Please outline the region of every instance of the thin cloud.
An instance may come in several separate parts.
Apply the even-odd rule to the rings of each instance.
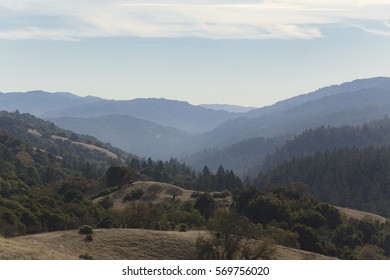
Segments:
[[[387,21],[383,23],[383,25],[385,28],[386,29],[371,28],[359,25],[355,26],[358,28],[369,33],[376,35],[390,37],[390,23]]]
[[[385,21],[390,19],[390,0],[350,0],[338,1],[300,0],[296,1],[278,0],[252,1],[217,1],[152,1],[88,0],[81,1],[39,0],[0,0],[0,39],[40,39],[63,40],[78,40],[91,37],[160,37],[164,38],[181,37],[194,37],[216,39],[309,39],[324,37],[321,30],[324,26],[338,24],[357,26],[362,30],[376,35],[387,36],[388,31],[374,29],[363,25],[361,21]],[[50,21],[40,22],[39,17],[56,18],[56,26],[50,26]]]

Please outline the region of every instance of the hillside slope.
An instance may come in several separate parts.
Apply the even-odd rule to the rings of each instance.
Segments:
[[[93,135],[99,139],[122,149],[146,158],[150,157],[162,159],[169,159],[172,155],[177,154],[178,148],[190,135],[175,128],[161,125],[148,121],[125,115],[111,115],[92,118],[83,118],[67,117],[52,119],[48,119],[60,127],[74,131],[83,134]]]
[[[36,90],[36,91],[23,92],[4,93],[0,93],[0,110],[13,111],[18,110],[22,113],[28,113],[33,114],[39,116],[48,111],[49,110],[62,110],[73,107],[78,105],[92,103],[101,100],[100,98],[88,96],[89,97],[80,97],[76,95],[69,93],[64,93],[60,92],[54,93],[45,92],[45,91]]]
[[[205,232],[199,231],[179,232],[165,231],[158,231],[134,229],[96,229],[94,235],[93,242],[84,241],[84,236],[75,231],[64,231],[24,236],[8,239],[0,238],[0,259],[79,259],[80,254],[87,254],[94,259],[107,260],[121,260],[125,259],[132,260],[162,260],[166,259],[179,260],[192,260],[196,259],[195,243],[197,237],[205,234]],[[317,254],[280,246],[276,246],[275,259],[331,259],[328,257]]]

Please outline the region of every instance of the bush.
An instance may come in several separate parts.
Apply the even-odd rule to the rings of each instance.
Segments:
[[[80,259],[87,260],[93,260],[93,257],[87,253],[83,254],[80,254],[79,257]]]
[[[180,223],[178,227],[180,232],[186,232],[187,230],[187,224],[183,223]]]
[[[196,200],[194,204],[194,209],[198,210],[203,216],[207,219],[212,215],[217,206],[215,200],[208,194],[201,194]]]
[[[116,220],[112,217],[108,217],[104,218],[98,225],[98,228],[113,228],[117,226]]]
[[[87,235],[91,234],[92,236],[93,232],[93,228],[91,226],[87,225],[82,225],[84,226],[80,227],[79,232],[81,234]]]

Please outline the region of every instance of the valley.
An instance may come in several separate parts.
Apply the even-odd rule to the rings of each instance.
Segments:
[[[108,100],[91,96],[81,97],[68,93],[51,93],[40,91],[21,93],[0,93],[0,222],[0,258],[5,259],[239,259],[390,259],[390,188],[390,121],[387,114],[390,110],[390,78],[377,77],[330,86],[258,109],[223,105],[192,105],[187,102],[163,99]],[[76,231],[84,226],[90,226],[94,233],[84,236]]]

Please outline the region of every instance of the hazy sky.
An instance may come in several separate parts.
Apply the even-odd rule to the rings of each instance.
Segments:
[[[155,1],[135,0],[0,0],[0,92],[21,91],[40,89],[50,91],[67,91],[80,95],[90,95],[116,99],[131,99],[139,97],[162,97],[189,101],[194,104],[205,103],[223,103],[254,106],[262,106],[325,86],[355,79],[379,76],[390,76],[390,0],[294,0],[232,1],[218,0]]]

